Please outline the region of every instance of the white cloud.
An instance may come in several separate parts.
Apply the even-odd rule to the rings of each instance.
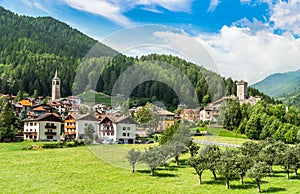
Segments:
[[[295,39],[289,32],[281,36],[272,33],[268,31],[259,31],[254,34],[250,32],[250,28],[243,28],[223,26],[219,34],[201,34],[196,38],[205,46],[212,56],[221,74],[237,79],[243,79],[247,80],[251,83],[254,83],[275,72],[284,72],[299,69],[300,53],[300,39]]]
[[[207,11],[209,12],[213,12],[219,4],[221,2],[218,0],[210,0],[210,3],[209,7]]]
[[[35,7],[48,14],[51,15],[51,9],[48,8],[48,9],[42,5],[39,1],[35,1],[34,3],[33,1],[33,4]]]
[[[281,1],[275,5],[273,9],[273,13],[270,19],[270,21],[274,21],[274,28],[281,29],[292,32],[296,35],[300,36],[300,0],[291,0],[287,2],[285,2]]]
[[[177,12],[190,12],[191,10],[191,8],[192,0],[139,0],[135,3],[138,5],[150,6],[148,5],[156,6],[160,6],[170,11]]]
[[[62,0],[70,6],[76,9],[84,11],[95,14],[100,15],[122,26],[128,26],[132,24],[132,23],[128,18],[123,15],[122,11],[123,11],[121,7],[113,2],[109,1],[101,0],[84,0],[86,1],[78,0]]]
[[[124,26],[132,26],[133,22],[128,18],[124,14],[125,12],[134,8],[138,6],[142,6],[142,9],[149,10],[147,11],[155,12],[159,13],[160,12],[156,9],[156,5],[162,7],[170,11],[177,12],[191,12],[191,6],[192,0],[137,0],[139,1],[131,0],[126,1],[118,0],[84,0],[86,1],[80,0],[62,0],[70,6],[76,9],[103,16],[108,19],[119,25]]]

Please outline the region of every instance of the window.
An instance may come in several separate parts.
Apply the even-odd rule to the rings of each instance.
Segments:
[[[127,136],[130,136],[130,133],[127,133]]]
[[[33,123],[30,123],[30,126],[33,126]]]
[[[34,125],[35,127],[37,123],[35,121]]]
[[[113,133],[112,131],[111,136],[114,136],[114,132]]]
[[[111,133],[107,132],[107,136],[111,135],[109,134]]]
[[[105,133],[103,131],[103,136],[105,136]]]
[[[123,127],[123,130],[126,130],[126,127]]]
[[[127,130],[130,130],[130,127],[127,127]]]
[[[126,133],[123,133],[123,136],[126,136]]]

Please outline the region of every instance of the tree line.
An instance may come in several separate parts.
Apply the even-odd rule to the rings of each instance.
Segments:
[[[271,137],[276,140],[280,140],[286,143],[290,143],[291,144],[300,142],[300,111],[293,107],[287,107],[282,104],[270,104],[263,100],[260,101],[253,106],[245,103],[241,105],[236,99],[230,99],[220,107],[220,113],[219,122],[227,129],[238,133],[245,134],[248,138],[256,140],[262,140]]]
[[[286,178],[289,179],[292,170],[296,176],[300,167],[300,144],[293,146],[288,145],[280,141],[269,138],[260,142],[249,141],[244,142],[240,148],[229,148],[221,149],[215,145],[203,146],[200,150],[200,146],[194,143],[182,144],[185,147],[179,148],[180,152],[189,151],[191,156],[186,162],[189,166],[193,168],[198,176],[198,181],[200,185],[203,184],[202,179],[202,175],[205,170],[211,171],[215,182],[219,177],[224,179],[227,190],[230,188],[230,181],[233,180],[240,179],[240,184],[244,184],[244,178],[247,177],[254,179],[257,185],[258,192],[261,192],[261,181],[263,177],[273,174],[273,166],[278,165],[282,167],[286,174]],[[148,165],[151,172],[151,176],[155,175],[154,170],[159,166],[167,166],[170,161],[170,158],[175,156],[176,165],[178,165],[176,158],[176,154],[165,147],[163,145],[147,148],[144,152],[134,149],[129,150],[126,157],[132,168],[133,174],[135,171],[135,164],[138,162],[142,162]],[[171,134],[165,136],[172,137]],[[178,142],[174,145],[180,145]],[[177,148],[173,147],[173,151]],[[167,145],[173,145],[168,143],[167,143]]]

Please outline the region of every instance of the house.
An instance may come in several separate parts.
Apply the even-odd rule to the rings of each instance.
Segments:
[[[48,102],[48,105],[54,108],[61,114],[68,111],[69,109],[72,105],[71,101],[65,98],[60,98],[58,99],[52,100]]]
[[[130,144],[134,143],[134,141],[136,137],[136,125],[138,124],[133,118],[128,116],[120,117],[106,116],[100,123],[99,132],[98,130],[98,135],[101,140],[110,139],[121,142],[121,143]]]
[[[72,102],[72,104],[82,104],[83,103],[83,99],[77,96],[69,96],[66,98]]]
[[[42,114],[36,117],[29,117],[23,120],[24,124],[24,133],[23,131],[24,136],[24,140],[58,140],[60,139],[61,131],[61,119],[58,115],[51,113],[45,113],[47,114]]]
[[[68,139],[84,139],[84,128],[90,124],[94,127],[95,134],[98,130],[99,126],[99,122],[97,118],[92,115],[88,114],[82,114],[84,115],[76,114],[69,114],[64,121],[64,133]]]
[[[169,127],[175,124],[175,118],[174,120],[175,114],[166,110],[160,109],[162,110],[158,110],[159,121],[158,124],[157,131],[161,132],[168,128]]]
[[[186,121],[193,122],[199,122],[200,120],[200,109],[182,109],[180,113],[181,118]]]

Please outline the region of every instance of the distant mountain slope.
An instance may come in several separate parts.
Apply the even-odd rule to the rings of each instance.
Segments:
[[[97,41],[72,28],[66,24],[54,19],[50,17],[37,17],[19,16],[7,10],[0,6],[0,93],[10,93],[15,94],[20,90],[32,94],[36,88],[40,95],[50,95],[50,90],[51,80],[54,74],[55,69],[58,69],[60,77],[62,81],[62,96],[71,95],[71,87],[76,69],[81,60],[91,48],[95,45]],[[104,45],[99,45],[104,52],[116,52]]]
[[[283,73],[279,73],[273,74],[269,76],[263,80],[251,86],[263,92],[272,97],[277,98],[288,95],[294,93],[300,89],[300,70],[296,71]]]

